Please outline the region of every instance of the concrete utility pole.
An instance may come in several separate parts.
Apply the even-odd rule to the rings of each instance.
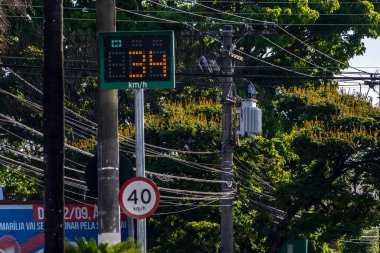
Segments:
[[[145,177],[145,152],[144,129],[144,89],[139,89],[135,91],[135,114],[136,136],[136,176],[141,177]],[[146,242],[146,219],[137,219],[137,240],[141,247],[142,252],[145,253],[147,249]]]
[[[232,192],[232,177],[233,155],[233,140],[232,117],[232,107],[234,103],[232,97],[233,79],[231,75],[235,72],[232,65],[232,60],[229,53],[232,51],[232,39],[233,33],[232,26],[225,26],[222,32],[223,38],[223,44],[222,55],[223,59],[222,66],[222,74],[227,75],[224,79],[222,95],[222,110],[223,114],[222,121],[222,178],[223,181],[231,182],[231,184],[222,184],[222,192]],[[233,253],[233,222],[232,215],[233,209],[232,205],[233,201],[232,199],[223,199],[221,202],[221,253]]]
[[[98,87],[97,114],[98,124],[98,148],[97,152],[98,162],[98,202],[99,214],[98,221],[99,225],[98,238],[98,242],[106,242],[110,244],[115,244],[121,241],[120,226],[120,211],[118,202],[119,182],[119,157],[118,134],[118,95],[117,90],[101,90],[99,82]],[[97,33],[102,32],[114,32],[116,29],[116,21],[115,0],[96,0],[96,25]],[[97,35],[98,46],[99,44],[99,35]]]
[[[43,84],[43,124],[45,161],[46,165],[45,170],[45,195],[44,199],[45,211],[45,222],[44,231],[45,245],[44,252],[49,253],[64,253],[64,152],[64,67],[63,44],[63,0],[44,0],[44,51]]]

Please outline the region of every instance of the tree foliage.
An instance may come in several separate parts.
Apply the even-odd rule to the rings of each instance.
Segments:
[[[379,189],[377,184],[373,182],[374,174],[378,169],[378,165],[366,162],[368,158],[378,160],[380,155],[372,153],[379,146],[379,120],[377,116],[379,111],[361,98],[344,94],[339,94],[336,86],[327,86],[316,89],[312,88],[306,89],[292,88],[278,95],[278,102],[277,106],[284,118],[284,124],[289,130],[289,123],[292,129],[289,133],[292,138],[291,144],[294,152],[298,158],[287,162],[283,169],[290,172],[291,181],[278,183],[277,200],[287,213],[286,217],[276,228],[276,238],[272,241],[272,245],[281,244],[283,239],[296,236],[305,237],[315,234],[315,243],[322,246],[322,242],[333,242],[342,237],[354,237],[360,235],[362,229],[374,226],[379,223],[379,205],[378,201]],[[298,101],[289,107],[286,100]]]

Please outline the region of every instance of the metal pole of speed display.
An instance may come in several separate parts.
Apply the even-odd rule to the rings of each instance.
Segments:
[[[136,177],[145,177],[145,155],[144,132],[144,89],[135,90],[135,114],[136,136]],[[147,247],[146,246],[146,219],[137,219],[137,241],[141,246],[142,252],[146,252]]]

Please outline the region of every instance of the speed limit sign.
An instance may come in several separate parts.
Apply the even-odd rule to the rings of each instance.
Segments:
[[[157,187],[154,182],[146,178],[142,177],[133,177],[125,182],[119,192],[118,198],[120,206],[123,212],[128,216],[137,219],[142,219],[146,218],[150,216],[157,210],[159,203],[160,195]]]

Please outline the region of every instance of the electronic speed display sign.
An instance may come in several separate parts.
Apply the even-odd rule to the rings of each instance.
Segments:
[[[160,196],[159,191],[157,187],[154,182],[144,177],[133,177],[125,182],[121,188],[119,192],[118,199],[121,210],[128,216],[137,219],[143,219],[148,217],[152,215],[157,209],[159,205]]]
[[[167,88],[175,88],[175,67],[174,44],[174,31],[135,31],[133,32],[122,32],[100,33],[100,53],[101,75],[101,89],[132,89]]]

